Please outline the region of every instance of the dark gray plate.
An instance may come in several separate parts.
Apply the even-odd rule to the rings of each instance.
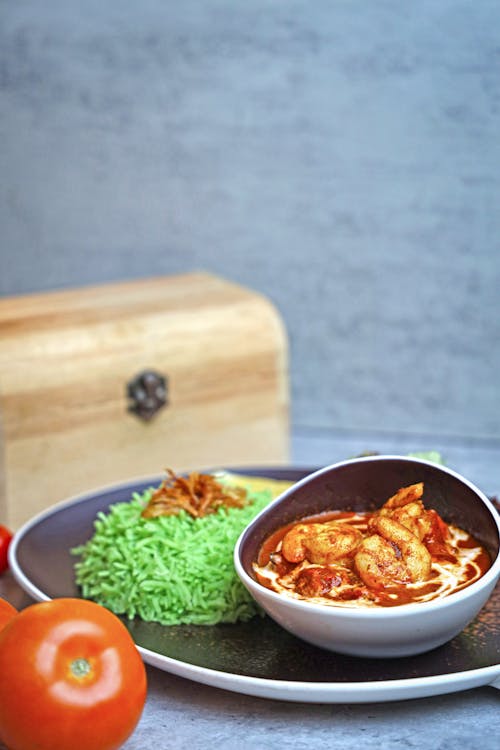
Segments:
[[[161,669],[204,683],[238,692],[287,700],[334,703],[396,700],[450,692],[488,684],[500,686],[500,590],[498,586],[487,605],[465,631],[446,645],[426,654],[403,659],[381,660],[341,656],[309,645],[295,638],[266,617],[235,625],[167,627],[138,620],[124,621],[146,662]],[[13,575],[26,592],[38,600],[80,596],[73,574],[74,559],[69,552],[71,548],[85,542],[92,535],[95,516],[114,503],[128,500],[134,492],[159,483],[163,477],[154,477],[91,492],[55,506],[32,520],[16,534],[10,550],[10,561]],[[257,468],[240,470],[246,474],[296,481],[315,469],[311,468]]]

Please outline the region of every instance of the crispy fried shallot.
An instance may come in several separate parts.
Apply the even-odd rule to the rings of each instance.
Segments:
[[[141,514],[145,518],[174,515],[183,510],[195,518],[199,518],[215,512],[222,507],[243,507],[247,501],[247,491],[243,488],[227,486],[220,482],[212,475],[194,472],[185,477],[177,475],[172,470],[167,469],[167,476],[162,483],[154,492]]]

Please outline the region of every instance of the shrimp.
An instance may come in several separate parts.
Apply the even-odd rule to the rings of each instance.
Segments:
[[[423,494],[424,486],[423,481],[409,486],[400,488],[397,492],[384,503],[383,510],[391,510],[398,508],[415,501],[420,500]]]
[[[386,501],[380,510],[380,515],[390,517],[411,531],[421,542],[430,531],[432,526],[432,520],[428,512],[425,508],[421,500],[423,493],[423,483],[418,483],[413,485],[399,489],[397,493]]]
[[[422,543],[411,531],[402,524],[392,518],[385,516],[375,516],[370,520],[369,529],[375,533],[365,538],[359,547],[355,555],[354,561],[356,569],[360,577],[367,586],[379,589],[388,586],[427,580],[431,571],[432,558],[426,547]]]
[[[337,566],[320,567],[316,566],[312,566],[301,570],[295,582],[295,587],[299,594],[303,596],[310,597],[324,596],[326,594],[333,594],[337,588],[348,584],[353,585],[353,574],[348,569]]]
[[[329,521],[322,523],[305,523],[297,524],[285,534],[282,543],[281,553],[286,560],[293,563],[297,563],[306,559],[311,563],[327,565],[353,554],[362,540],[362,534],[357,528],[334,521]]]
[[[432,526],[432,519],[430,513],[426,510],[421,502],[419,501],[409,503],[403,507],[395,509],[390,515],[392,519],[398,522],[409,530],[421,541],[430,533]]]

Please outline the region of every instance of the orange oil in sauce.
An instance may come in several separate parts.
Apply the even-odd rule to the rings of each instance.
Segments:
[[[332,511],[309,517],[290,523],[273,532],[262,544],[254,567],[255,578],[264,586],[284,596],[333,606],[354,607],[389,607],[418,602],[424,602],[449,595],[470,585],[484,574],[492,564],[489,554],[473,536],[455,526],[447,525],[450,542],[447,552],[431,538],[424,540],[432,558],[431,574],[427,580],[416,583],[395,583],[377,589],[366,586],[356,572],[353,561],[341,561],[348,581],[337,586],[333,585],[328,591],[311,596],[304,596],[294,583],[294,574],[300,564],[302,576],[308,570],[314,575],[319,567],[323,569],[320,573],[327,582],[327,587],[335,577],[335,566],[317,565],[306,562],[297,564],[286,561],[280,554],[281,543],[286,533],[298,523],[321,523],[333,520],[352,525],[364,532],[373,513],[369,512]]]

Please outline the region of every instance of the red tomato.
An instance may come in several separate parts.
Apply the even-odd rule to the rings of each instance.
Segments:
[[[6,570],[8,566],[8,549],[13,536],[11,532],[4,526],[0,524],[0,574]]]
[[[5,600],[0,598],[0,632],[6,624],[17,614],[17,610],[9,602]]]
[[[143,710],[147,688],[145,667],[129,633],[121,621],[107,609],[87,600],[66,598],[32,605],[23,610],[0,631],[0,738],[10,750],[117,750],[133,731]]]

